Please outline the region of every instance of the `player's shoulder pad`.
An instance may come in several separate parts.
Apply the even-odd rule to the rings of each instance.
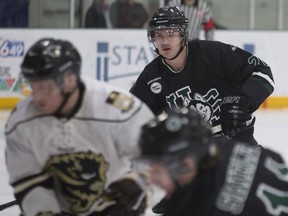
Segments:
[[[31,98],[29,97],[28,97],[18,103],[14,109],[12,111],[6,123],[5,128],[5,132],[6,134],[9,133],[17,127],[17,125],[24,123],[32,119],[36,118],[41,115],[37,109],[36,109],[34,104],[33,103]]]
[[[195,47],[199,47],[202,50],[209,50],[207,51],[214,50],[231,50],[233,51],[239,47],[237,47],[235,46],[230,44],[221,42],[222,41],[218,41],[200,40],[196,40],[194,41],[190,41],[189,43],[192,50],[194,49],[195,51]]]
[[[122,92],[114,90],[108,96],[106,100],[106,103],[111,105],[120,110],[123,112],[126,112],[132,109],[133,106],[135,101],[132,95],[128,94],[128,93],[126,94]]]

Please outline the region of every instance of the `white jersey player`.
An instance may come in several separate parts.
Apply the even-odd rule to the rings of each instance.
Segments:
[[[21,67],[21,73],[31,86],[32,93],[18,104],[12,113],[7,123],[5,132],[7,144],[6,149],[7,166],[10,178],[10,183],[13,187],[16,199],[23,215],[32,216],[80,215],[85,216],[103,215],[120,216],[139,215],[145,211],[146,203],[145,188],[140,184],[139,177],[131,168],[131,160],[138,152],[137,139],[141,126],[149,119],[153,118],[152,112],[139,100],[127,92],[95,80],[88,80],[80,78],[80,71],[81,59],[79,54],[70,42],[49,38],[45,38],[38,41],[28,50]]]

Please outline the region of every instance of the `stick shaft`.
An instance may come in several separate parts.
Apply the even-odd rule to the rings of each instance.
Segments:
[[[17,205],[17,204],[16,200],[15,200],[8,202],[4,204],[0,205],[0,211],[1,211],[7,208],[11,207],[15,205]]]

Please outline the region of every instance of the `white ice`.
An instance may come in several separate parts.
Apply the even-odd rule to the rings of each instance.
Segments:
[[[288,140],[286,134],[288,131],[288,109],[281,110],[260,110],[255,113],[256,117],[257,117],[255,129],[255,137],[259,143],[265,147],[269,148],[278,152],[282,154],[282,156],[286,162],[287,165],[288,161]],[[5,141],[3,132],[6,119],[8,115],[8,112],[1,111],[0,114],[0,177],[1,181],[0,194],[0,205],[8,202],[14,200],[11,187],[9,186],[8,181],[7,171],[5,165],[4,151],[5,145]],[[15,216],[19,215],[19,210],[17,206],[16,206],[0,211],[0,216]],[[153,214],[149,210],[146,216],[152,216]]]

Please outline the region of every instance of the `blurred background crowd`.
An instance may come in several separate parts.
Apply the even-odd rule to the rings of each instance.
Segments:
[[[147,22],[157,8],[173,3],[177,4],[181,4],[182,0],[87,0],[0,0],[0,28],[146,28]],[[206,0],[213,14],[215,22],[216,29],[239,30],[288,30],[288,0],[216,0]]]

